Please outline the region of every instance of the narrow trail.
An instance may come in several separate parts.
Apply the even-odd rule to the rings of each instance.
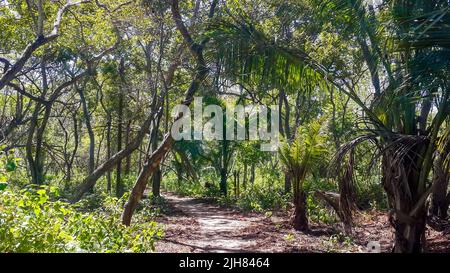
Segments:
[[[376,212],[365,215],[360,224],[354,226],[354,234],[350,242],[341,236],[338,225],[328,225],[310,222],[310,231],[306,233],[295,231],[289,223],[289,213],[285,211],[278,212],[271,215],[267,215],[256,213],[244,213],[230,208],[222,207],[209,200],[187,197],[181,197],[172,193],[164,192],[162,194],[167,203],[167,211],[155,220],[164,225],[165,234],[164,238],[156,242],[155,251],[172,253],[181,252],[185,253],[194,252],[250,252],[366,252],[368,241],[380,241],[382,252],[389,252],[393,238],[393,234],[386,213]],[[450,239],[450,233],[443,237],[440,233],[429,230],[428,244],[431,251],[446,252],[450,251],[448,243]]]
[[[254,251],[257,247],[257,240],[246,237],[247,230],[257,227],[263,219],[263,217],[249,214],[244,215],[233,210],[221,207],[203,200],[177,196],[169,193],[164,193],[164,197],[175,213],[167,218],[166,229],[166,238],[163,240],[166,247],[171,244],[178,245],[176,252],[180,251],[187,252],[237,252]]]

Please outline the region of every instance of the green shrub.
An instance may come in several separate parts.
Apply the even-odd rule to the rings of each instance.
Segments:
[[[259,184],[251,185],[251,186],[241,193],[239,197],[235,199],[235,202],[238,207],[244,210],[262,212],[269,210],[273,210],[280,209],[286,207],[289,202],[291,202],[291,194],[285,195],[282,189],[278,189],[268,190]]]
[[[199,180],[197,181],[186,180],[180,181],[171,173],[167,173],[162,182],[162,188],[171,192],[179,194],[183,196],[202,197],[216,197],[220,196],[220,191],[218,183],[211,183],[211,181],[218,181],[218,178],[214,175],[209,174],[199,177]],[[210,184],[210,187],[205,187],[206,182]]]
[[[369,179],[361,183],[357,184],[357,191],[356,189],[357,199],[356,197],[357,206],[362,209],[379,209],[384,210],[388,208],[387,199],[385,192],[379,180],[372,181],[375,179]]]
[[[103,203],[103,208],[90,213],[76,211],[76,207],[60,200],[51,201],[59,196],[54,187],[31,187],[19,191],[8,188],[0,191],[0,252],[143,252],[154,251],[154,241],[162,236],[162,231],[155,221],[135,224],[129,228],[120,223],[120,209],[119,200],[112,198],[106,198]]]
[[[319,222],[327,224],[330,224],[337,223],[339,220],[336,214],[333,209],[326,206],[325,205],[323,201],[316,198],[311,194],[310,194],[307,199],[307,212],[310,219],[314,222]]]

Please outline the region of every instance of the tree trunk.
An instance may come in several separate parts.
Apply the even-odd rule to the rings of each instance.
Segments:
[[[39,181],[36,167],[35,162],[33,155],[33,145],[34,133],[37,126],[38,118],[39,113],[41,108],[41,104],[37,103],[34,110],[33,115],[31,119],[30,126],[28,130],[28,134],[26,148],[26,156],[32,179],[32,183],[35,184],[39,184]]]
[[[240,184],[239,186],[240,180],[239,182],[240,171],[236,170],[233,171],[233,175],[234,181],[233,179],[234,185],[234,193],[235,197],[239,197],[239,188]]]
[[[125,145],[128,146],[129,144],[131,132],[131,125],[132,123],[130,119],[127,123],[125,134]],[[131,155],[128,155],[126,158],[125,169],[124,171],[125,175],[129,175],[131,170]]]
[[[32,178],[32,183],[37,185],[43,184],[44,180],[44,156],[42,148],[44,134],[46,126],[50,117],[51,109],[53,104],[48,104],[44,105],[37,102],[32,118],[27,141],[26,149],[27,157],[30,167]],[[45,58],[43,56],[41,63],[42,87],[42,93],[41,98],[43,99],[47,93],[48,89],[47,75]],[[44,106],[45,112],[40,124],[39,123],[39,113],[43,106]],[[35,135],[36,142],[34,146],[34,159],[32,150],[33,144],[33,138],[36,131],[36,137]]]
[[[225,168],[221,168],[220,171],[220,191],[222,195],[227,196],[227,170]]]
[[[36,169],[37,169],[38,184],[42,184],[44,181],[44,151],[42,147],[44,140],[44,134],[46,126],[48,123],[50,117],[52,105],[50,104],[45,106],[45,111],[44,116],[42,119],[41,124],[37,131],[36,136],[35,158]]]
[[[117,151],[122,150],[122,145],[123,123],[123,115],[124,101],[125,77],[124,75],[125,71],[124,62],[124,58],[121,58],[120,62],[119,73],[121,80],[121,86],[119,90],[118,116],[117,133]],[[124,192],[124,186],[122,180],[122,159],[119,159],[117,163],[116,172],[116,197],[121,198]]]
[[[152,178],[152,189],[153,197],[159,197],[160,195],[160,188],[162,175],[160,166],[158,166]],[[159,122],[160,118],[158,118],[158,121],[154,127],[152,131],[152,151],[156,150],[158,148],[157,146],[158,142],[157,140],[158,136],[158,132]]]
[[[183,178],[181,165],[176,165],[179,167],[176,167],[177,183],[179,187],[181,186]]]
[[[74,141],[74,149],[73,149],[71,154],[67,161],[67,168],[66,181],[71,181],[72,169],[73,164],[78,148],[79,142],[78,125],[78,121],[76,113],[73,113],[72,119],[73,123]]]
[[[237,173],[237,185],[236,183],[237,187],[237,197],[241,196],[240,195],[240,170],[238,170]]]
[[[220,170],[219,169],[220,176],[220,190],[222,195],[227,196],[227,181],[228,175],[229,149],[228,151],[229,145],[229,141],[225,140],[222,140],[221,144],[221,149]]]
[[[122,215],[122,223],[128,226],[130,225],[132,216],[144,192],[148,179],[155,171],[159,165],[164,159],[166,155],[172,148],[175,141],[172,137],[170,133],[168,133],[159,147],[152,154],[145,164],[133,188],[129,198],[124,208]],[[171,11],[177,28],[183,37],[184,41],[188,44],[191,52],[196,57],[196,73],[186,93],[183,103],[184,105],[189,106],[193,100],[195,92],[198,90],[201,84],[206,77],[208,72],[203,55],[203,49],[206,39],[199,44],[195,43],[190,35],[183,22],[179,9],[179,5],[177,0],[172,0]],[[216,5],[218,1],[214,0],[210,8],[209,19],[213,16]],[[177,119],[182,118],[179,115]]]
[[[125,205],[124,210],[122,214],[122,224],[129,226],[131,223],[131,219],[134,212],[138,204],[141,199],[143,194],[146,187],[147,182],[149,178],[155,171],[173,145],[174,141],[170,134],[167,134],[161,145],[154,151],[150,157],[146,162],[143,167],[141,172],[139,175],[126,204]]]
[[[159,197],[160,195],[160,188],[162,175],[161,170],[161,169],[158,165],[158,167],[154,174],[153,173],[152,182],[152,191],[153,197]]]
[[[448,176],[440,177],[434,176],[433,181],[434,179],[434,184],[432,197],[431,201],[431,207],[430,211],[432,215],[444,220],[448,218],[449,200],[447,192],[449,181]]]
[[[285,172],[284,175],[285,194],[287,194],[291,192],[291,178],[288,172]]]
[[[447,194],[450,177],[449,169],[450,167],[450,160],[446,160],[446,158],[450,152],[450,143],[447,143],[444,148],[442,152],[438,155],[434,165],[433,180],[433,186],[431,207],[430,211],[432,215],[442,219],[446,219],[448,215],[449,203],[449,199]]]
[[[124,191],[124,187],[122,181],[122,159],[119,159],[117,163],[116,170],[116,197],[120,198],[123,195]],[[122,130],[123,132],[122,123],[122,113],[123,101],[122,96],[120,96],[119,101],[119,117],[117,131],[117,151],[121,151],[122,149]]]
[[[147,133],[149,129],[151,123],[154,118],[155,113],[153,111],[144,122],[135,138],[131,142],[128,146],[113,155],[106,161],[95,169],[93,173],[84,179],[82,185],[81,183],[74,195],[71,199],[71,202],[75,202],[81,199],[84,193],[86,192],[95,185],[97,180],[104,174],[112,170],[116,166],[118,161],[124,158],[129,155],[139,147],[144,137]]]
[[[302,189],[298,189],[294,194],[294,205],[295,207],[293,219],[293,225],[294,229],[305,232],[309,230],[308,220],[307,216],[306,195],[306,194]]]
[[[353,179],[354,177],[353,173],[354,157],[354,153],[353,149],[349,152],[349,157],[346,168],[343,175],[340,175],[339,180],[339,189],[340,193],[339,204],[339,212],[341,220],[344,226],[344,230],[347,235],[352,234],[352,228],[353,222],[352,211],[356,209],[355,200],[355,196],[354,183]]]
[[[243,178],[243,179],[242,185],[245,192],[247,185],[247,164],[245,163],[244,162]]]
[[[111,116],[108,112],[107,117],[107,137],[106,141],[107,141],[106,147],[107,151],[107,159],[108,161],[111,157]],[[107,191],[110,195],[111,194],[112,186],[111,175],[111,171],[108,170],[106,173],[107,187]]]
[[[293,136],[292,132],[291,134],[290,121],[290,116],[291,108],[289,104],[288,99],[284,91],[282,93],[282,98],[284,102],[285,108],[284,128],[285,136],[286,134],[286,139],[291,140],[292,140]]]
[[[418,253],[423,251],[425,244],[425,228],[426,220],[425,222],[426,215],[426,211],[427,210],[423,209],[417,220],[406,221],[397,219],[395,223],[395,240],[394,245],[393,252],[398,253]]]
[[[400,253],[413,253],[422,252],[425,245],[425,240],[424,236],[426,220],[426,213],[425,200],[421,200],[425,194],[425,190],[417,191],[420,173],[418,169],[414,168],[419,155],[417,149],[412,148],[409,154],[403,157],[400,162],[395,161],[394,151],[387,151],[383,156],[382,161],[383,185],[386,191],[392,212],[390,216],[390,221],[395,230],[395,240],[393,252]]]
[[[80,97],[80,101],[81,101],[86,128],[88,132],[89,140],[89,153],[88,170],[88,174],[90,174],[94,171],[95,167],[95,136],[92,128],[90,115],[86,99],[84,94],[84,90],[76,85],[75,86]]]
[[[254,184],[255,178],[255,163],[252,163],[251,166],[250,181],[251,184]]]
[[[50,116],[51,110],[51,104],[45,106],[45,112],[40,125],[40,127],[38,123],[39,113],[41,109],[41,104],[37,103],[36,107],[31,120],[31,124],[29,130],[26,147],[26,155],[30,168],[32,179],[32,183],[39,185],[43,184],[44,180],[44,156],[42,147],[45,128],[48,122]],[[36,131],[36,142],[34,146],[33,144],[34,134]],[[33,156],[33,145],[34,147],[34,159]]]

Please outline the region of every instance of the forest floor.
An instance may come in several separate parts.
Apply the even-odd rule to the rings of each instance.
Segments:
[[[373,211],[361,213],[358,217],[352,238],[345,236],[341,233],[339,225],[333,226],[315,223],[310,223],[311,232],[305,233],[296,231],[289,226],[289,212],[275,212],[270,215],[258,213],[245,213],[232,208],[220,206],[211,200],[178,196],[172,193],[162,193],[168,205],[168,211],[156,220],[165,225],[165,237],[156,244],[156,252],[280,252],[367,252],[367,242],[372,241],[379,241],[382,253],[390,250],[393,237],[392,229],[388,221],[386,213]],[[450,232],[437,232],[429,228],[427,228],[427,238],[429,251],[450,252]]]

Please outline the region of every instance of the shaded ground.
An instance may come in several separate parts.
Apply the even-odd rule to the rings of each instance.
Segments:
[[[367,252],[367,242],[372,241],[378,241],[383,252],[389,251],[393,237],[392,230],[384,213],[372,212],[359,215],[358,223],[354,230],[353,239],[341,234],[339,226],[332,227],[321,224],[311,223],[311,232],[307,234],[293,230],[288,223],[289,215],[285,213],[276,213],[267,218],[264,214],[250,213],[243,213],[229,208],[221,207],[211,201],[178,196],[170,193],[163,193],[171,211],[157,220],[165,225],[165,238],[156,244],[156,252]],[[437,232],[430,229],[427,231],[428,245],[431,251],[450,252],[450,234],[445,232]]]

